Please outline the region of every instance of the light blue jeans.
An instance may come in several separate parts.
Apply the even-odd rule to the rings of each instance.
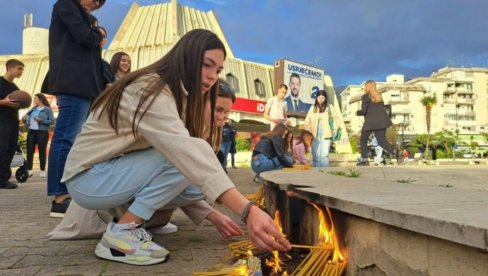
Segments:
[[[375,146],[375,151],[376,155],[374,159],[374,163],[379,165],[379,163],[380,165],[383,159],[382,157],[383,149],[381,146]]]
[[[323,131],[322,130],[322,126],[320,123],[317,132],[317,138],[314,138],[312,144],[313,167],[328,167],[329,165],[329,155],[331,144],[331,139],[329,138],[323,138],[322,135]]]
[[[162,155],[153,148],[138,151],[97,164],[90,169],[79,174],[66,182],[69,193],[78,204],[86,209],[99,210],[117,207],[134,199],[129,208],[131,213],[145,220],[149,220],[156,210],[183,206],[204,199],[204,196],[200,189],[193,185]]]

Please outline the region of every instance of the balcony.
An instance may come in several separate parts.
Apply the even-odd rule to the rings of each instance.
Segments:
[[[390,98],[389,102],[387,103],[392,104],[406,104],[410,103],[410,100],[408,99],[394,98]]]
[[[395,125],[399,125],[399,126],[403,125],[405,127],[409,125],[410,125],[410,120],[408,119],[399,119],[397,120],[393,120],[393,124]]]
[[[465,94],[471,95],[475,93],[470,89],[469,90],[465,88],[456,88],[456,92],[459,94],[460,94],[467,95]]]
[[[442,93],[446,95],[454,94],[456,93],[456,89],[452,87],[449,87]]]
[[[475,103],[475,100],[471,98],[458,98],[456,103],[459,104],[466,104],[471,105]]]
[[[456,104],[456,99],[454,98],[443,98],[443,103],[448,104]]]
[[[458,110],[457,112],[458,116],[462,115],[471,116],[476,116],[476,112],[475,112],[471,110]]]
[[[393,109],[392,112],[393,115],[411,114],[411,112],[412,114],[411,109]]]

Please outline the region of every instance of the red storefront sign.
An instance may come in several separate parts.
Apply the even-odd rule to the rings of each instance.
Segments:
[[[264,112],[265,107],[266,103],[265,101],[254,100],[242,98],[237,98],[235,103],[232,106],[232,111],[251,113],[262,115]]]

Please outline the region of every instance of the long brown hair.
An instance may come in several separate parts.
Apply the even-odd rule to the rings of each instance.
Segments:
[[[270,131],[263,134],[262,134],[261,138],[264,138],[271,139],[275,136],[283,137],[285,134],[285,133],[289,132],[289,131],[288,127],[283,124],[278,124]],[[286,153],[286,135],[283,139],[283,149]]]
[[[36,93],[38,94],[33,95],[38,98],[44,106],[49,107],[50,107],[50,104],[45,95],[41,93]]]
[[[111,127],[118,133],[118,125],[120,102],[126,87],[141,77],[152,74],[156,74],[160,77],[148,83],[142,93],[132,120],[132,133],[137,136],[137,126],[155,99],[158,94],[162,93],[165,86],[169,87],[175,102],[180,119],[185,117],[185,126],[192,137],[202,137],[203,133],[205,103],[209,96],[214,106],[217,90],[217,85],[212,86],[208,93],[202,94],[201,73],[205,51],[216,49],[222,50],[225,58],[226,54],[225,47],[221,40],[213,33],[207,30],[195,29],[185,34],[167,54],[156,62],[146,67],[133,72],[116,82],[102,93],[94,102],[91,111],[99,110],[98,119],[106,113]],[[184,90],[188,92],[187,96]]]
[[[310,142],[313,138],[313,134],[310,132],[306,130],[302,130],[301,134],[300,135],[296,140],[295,145],[299,145],[299,144],[303,143],[305,147],[305,153],[308,153],[310,148],[311,144],[307,144],[305,141],[306,137],[312,138],[310,140]]]
[[[327,94],[325,90],[319,90],[316,95],[315,100],[313,112],[316,113],[324,113],[328,105],[328,101]],[[324,96],[325,98],[324,102],[321,104],[319,104],[317,99],[318,97],[319,96]]]
[[[126,56],[130,58],[130,57],[127,53],[123,52],[116,52],[112,57],[110,63],[111,70],[114,75],[118,73],[117,72],[119,68],[120,62],[123,56]],[[127,74],[131,72],[131,67],[129,67],[129,69],[127,72]]]
[[[366,80],[364,87],[364,91],[369,97],[373,103],[378,103],[383,101],[381,94],[377,91],[376,84],[377,83],[373,80],[368,80],[367,82]]]

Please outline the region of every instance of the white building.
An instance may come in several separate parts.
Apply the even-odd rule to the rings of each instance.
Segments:
[[[444,129],[457,132],[461,135],[473,135],[482,132],[488,132],[488,68],[460,68],[446,67],[435,72],[429,77],[418,77],[405,82],[403,75],[389,75],[385,82],[377,82],[378,91],[382,94],[385,104],[390,104],[392,108],[392,119],[393,123],[404,127],[405,134],[426,134],[426,111],[420,100],[425,96],[432,96],[438,99],[431,112],[431,133],[436,133]],[[349,85],[341,94],[343,119],[354,133],[360,132],[363,122],[363,117],[356,116],[356,111],[360,109],[364,83],[357,85]]]

